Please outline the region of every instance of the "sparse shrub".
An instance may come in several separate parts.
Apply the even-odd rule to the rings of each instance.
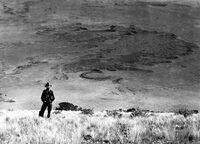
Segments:
[[[198,110],[191,110],[184,108],[182,108],[177,110],[176,109],[175,114],[179,114],[185,116],[183,117],[187,117],[193,114],[199,113],[198,112]]]
[[[9,108],[8,111],[12,111],[14,110]]]
[[[89,115],[93,115],[94,113],[93,109],[81,109],[82,114]]]
[[[145,116],[145,112],[141,109],[138,107],[139,108],[134,109],[136,108],[128,109],[127,112],[131,112],[130,118],[141,116]]]
[[[123,115],[116,110],[110,110],[112,111],[106,110],[107,116],[110,116],[116,118],[121,118],[122,116]]]
[[[62,110],[56,110],[52,113],[55,114],[61,114]]]
[[[9,122],[10,120],[9,116],[8,118],[7,116],[5,119],[6,122]]]
[[[84,141],[88,142],[93,140],[92,136],[88,134],[89,135],[82,135],[82,136],[84,140]]]

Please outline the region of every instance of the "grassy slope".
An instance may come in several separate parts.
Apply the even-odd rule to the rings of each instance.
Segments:
[[[97,112],[91,116],[87,115],[80,114],[80,112],[62,112],[57,114],[53,113],[51,118],[49,119],[37,117],[38,111],[0,111],[0,140],[1,144],[8,143],[43,143],[59,143],[63,144],[70,143],[68,144],[89,143],[187,143],[196,143],[200,138],[200,114],[195,114],[186,118],[181,115],[176,115],[169,113],[152,114],[148,116],[140,117],[129,118],[129,114],[124,114],[121,118],[117,118],[106,116],[106,112]]]

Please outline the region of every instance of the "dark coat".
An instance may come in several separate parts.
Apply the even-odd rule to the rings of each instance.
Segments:
[[[54,95],[52,90],[48,90],[47,89],[43,90],[42,94],[41,99],[43,103],[52,103],[55,99]]]

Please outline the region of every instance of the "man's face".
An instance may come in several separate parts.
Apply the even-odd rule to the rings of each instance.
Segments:
[[[50,89],[50,86],[47,86],[46,89]]]

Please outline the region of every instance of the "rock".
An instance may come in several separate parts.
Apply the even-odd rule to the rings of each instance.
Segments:
[[[66,73],[62,73],[61,78],[60,76],[60,80],[68,80],[69,78],[67,74]]]
[[[55,80],[68,80],[69,78],[67,74],[65,73],[61,73],[63,74],[56,74],[55,77],[54,75],[52,79]]]
[[[117,84],[118,84],[124,79],[120,77],[121,78],[117,78],[112,81],[112,83]]]
[[[105,30],[107,32],[118,32],[116,31],[120,32],[124,32],[125,31],[125,27],[121,26],[113,25],[111,25],[109,29]]]
[[[83,27],[79,27],[80,30],[89,30],[87,28]]]
[[[116,30],[116,26],[115,25],[111,25],[110,28],[110,32],[115,32]]]
[[[76,27],[76,31],[82,31],[89,30],[85,27],[81,27],[81,26],[77,28]]]
[[[4,99],[3,102],[7,102],[11,103],[16,102],[15,100],[11,99]]]
[[[114,66],[108,66],[107,65],[106,70],[111,71],[117,71],[116,67],[115,69]]]
[[[137,110],[134,108],[130,108],[129,110],[128,108],[126,112],[133,112]]]
[[[91,70],[92,72],[103,73],[101,70],[97,69],[93,69]]]
[[[59,110],[63,111],[61,110],[70,111],[80,111],[83,113],[81,114],[89,115],[93,115],[94,113],[93,109],[91,109],[83,108],[68,102],[61,102],[60,104],[59,102],[59,107],[56,107],[55,111],[56,110],[61,111]],[[58,113],[60,112],[55,112]]]
[[[78,106],[68,102],[61,102],[63,103],[59,103],[59,107],[56,108],[56,110],[66,110],[66,111],[70,110],[75,111],[79,110],[79,107]]]

